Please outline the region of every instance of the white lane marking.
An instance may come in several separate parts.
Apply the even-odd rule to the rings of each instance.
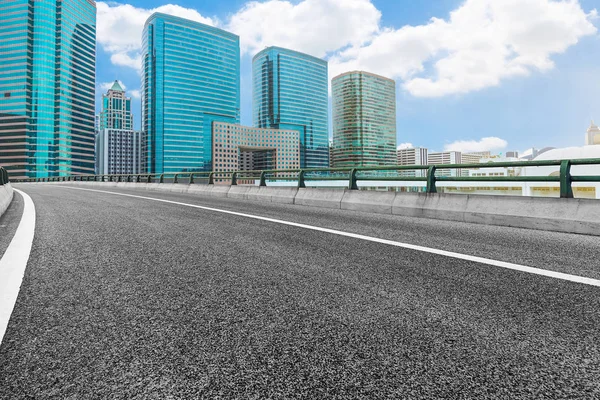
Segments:
[[[442,250],[384,239],[383,239],[331,229],[254,215],[226,210],[180,202],[143,196],[134,195],[101,190],[79,188],[68,186],[63,186],[55,185],[58,187],[79,190],[96,192],[148,200],[184,206],[249,218],[301,228],[369,241],[412,250],[434,254],[508,269],[564,280],[593,286],[600,287],[600,280],[552,271],[501,261]]]
[[[14,308],[21,285],[29,258],[34,236],[36,216],[34,203],[29,195],[19,190],[13,189],[23,197],[24,203],[24,207],[22,217],[18,227],[12,240],[3,256],[0,260],[0,343],[1,343],[7,328],[10,317]]]

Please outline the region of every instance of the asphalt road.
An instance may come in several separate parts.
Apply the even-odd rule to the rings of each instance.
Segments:
[[[0,398],[108,398],[172,399],[182,398],[301,398],[552,399],[600,399],[600,288],[306,229],[177,205],[41,184],[16,186],[31,196],[37,209],[36,236],[20,293],[0,350]],[[593,237],[245,201],[211,199],[157,192],[117,191],[225,209],[404,242],[600,279],[600,239]]]

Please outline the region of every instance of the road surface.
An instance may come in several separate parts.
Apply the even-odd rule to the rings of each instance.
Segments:
[[[35,236],[23,282],[0,349],[0,398],[136,398],[145,399],[186,398],[425,398],[588,399],[600,397],[600,287],[347,236],[335,232],[361,235],[600,280],[600,239],[593,237],[229,199],[210,199],[184,194],[116,190],[90,191],[68,186],[24,184],[14,186],[31,196],[36,210]],[[23,209],[21,195],[16,195],[15,203],[0,222],[0,256],[5,250]],[[289,223],[329,229],[333,232],[310,229]],[[225,211],[267,218],[259,219]],[[142,196],[171,202],[133,197]]]

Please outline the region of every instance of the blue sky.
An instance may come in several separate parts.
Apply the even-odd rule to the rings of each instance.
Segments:
[[[584,135],[591,119],[600,120],[600,20],[595,9],[600,7],[600,0],[559,1],[551,0],[427,0],[300,0],[292,1],[270,0],[251,2],[236,0],[190,1],[131,0],[127,2],[98,2],[98,37],[97,70],[98,96],[114,78],[121,80],[133,96],[138,126],[140,105],[138,95],[140,80],[137,61],[141,28],[149,13],[157,9],[221,27],[239,34],[242,42],[241,111],[243,124],[251,125],[251,56],[267,45],[280,45],[328,59],[332,76],[347,70],[360,69],[382,74],[396,80],[398,144],[407,143],[436,150],[452,149],[466,151],[489,150],[496,152],[548,146],[562,147],[583,145]]]

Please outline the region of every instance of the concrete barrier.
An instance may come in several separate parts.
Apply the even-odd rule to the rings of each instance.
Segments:
[[[569,233],[600,235],[600,201],[592,199],[571,199],[501,196],[472,195],[409,193],[397,193],[392,209],[394,215],[417,217],[491,225],[513,227]]]
[[[327,189],[299,188],[294,200],[294,204],[308,206],[312,206],[326,208],[332,208],[337,209],[341,208],[341,201],[344,195],[344,190]]]
[[[224,185],[179,184],[95,182],[58,182],[55,184],[95,187],[120,187],[129,189],[171,191],[209,197],[228,197],[234,199],[244,199],[265,202],[275,202],[299,205],[389,214],[404,216],[523,228],[600,236],[600,201],[593,199],[565,199],[528,197],[417,193],[364,191],[283,187],[234,186]],[[7,196],[3,191],[7,189],[0,187],[0,209],[5,205]]]
[[[183,184],[177,183],[179,184],[168,184],[166,185],[170,187],[167,190],[174,193],[187,193],[189,189],[189,185],[187,184]]]
[[[194,184],[189,186],[187,193],[202,196],[206,196],[206,197],[210,196],[210,192],[212,189],[213,185],[207,185],[197,184],[199,185]]]
[[[291,187],[262,187],[259,192],[261,196],[265,198],[270,197],[270,201],[275,203],[286,204],[294,204],[298,193],[299,188]]]
[[[248,198],[248,193],[251,187],[249,186],[236,185],[230,187],[226,194],[226,197],[234,199],[243,199],[247,200]]]
[[[1,217],[9,206],[14,196],[13,189],[10,183],[7,183],[7,184],[0,186],[0,217]]]
[[[209,193],[211,197],[216,197],[223,198],[227,197],[227,195],[231,187],[232,186],[226,185],[212,185],[211,184],[212,188]]]
[[[395,192],[370,191],[346,190],[341,201],[341,209],[386,214],[392,214],[392,207],[396,196]]]
[[[269,202],[271,201],[271,197],[272,196],[268,195],[263,196],[264,191],[260,190],[263,188],[256,186],[248,186],[248,190],[246,194],[246,196],[247,200],[256,201],[264,201]]]

